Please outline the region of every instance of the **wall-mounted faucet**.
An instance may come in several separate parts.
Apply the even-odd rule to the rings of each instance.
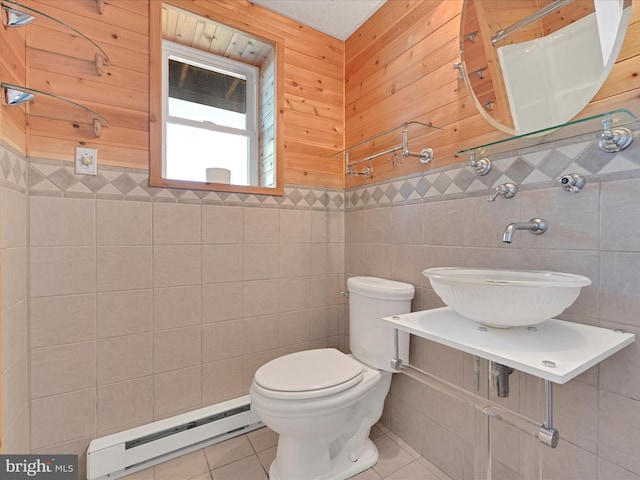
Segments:
[[[578,193],[585,186],[586,182],[585,178],[578,174],[574,173],[572,174],[568,174],[563,176],[559,179],[559,183],[563,186],[564,190],[573,193]]]
[[[516,230],[528,230],[532,233],[538,235],[544,233],[547,229],[547,223],[543,220],[539,218],[532,218],[529,222],[523,223],[510,223],[506,228],[503,234],[502,241],[505,243],[512,243],[513,235]]]

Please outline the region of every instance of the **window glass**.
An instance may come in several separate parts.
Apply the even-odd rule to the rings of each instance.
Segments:
[[[207,168],[229,169],[229,180],[221,182],[239,185],[252,185],[257,175],[258,148],[257,105],[257,68],[208,53],[191,49],[171,42],[164,42],[165,118],[164,178],[184,181],[207,182]]]

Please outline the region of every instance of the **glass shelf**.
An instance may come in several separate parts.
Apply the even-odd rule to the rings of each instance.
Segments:
[[[409,121],[404,123],[372,137],[366,139],[343,150],[334,153],[328,156],[333,157],[362,150],[363,152],[370,148],[375,147],[379,148],[380,144],[389,143],[387,144],[399,143],[398,139],[402,137],[397,137],[391,134],[399,130],[407,130],[411,137],[422,137],[443,130],[442,128],[433,126],[431,123],[426,123],[415,121]]]
[[[47,99],[52,99],[57,102],[63,102],[73,108],[75,112],[73,119],[46,114],[37,114],[26,111],[24,112],[29,116],[68,122],[74,124],[83,124],[92,126],[95,137],[99,138],[102,132],[102,128],[110,126],[108,120],[102,115],[96,111],[84,105],[66,98],[44,91],[23,86],[1,82],[0,87],[4,90],[5,102],[4,104],[8,106],[19,106],[29,101],[37,95],[41,95]],[[54,104],[42,109],[42,110],[55,112],[59,110]],[[8,98],[18,98],[17,103],[12,103]],[[25,94],[22,99],[19,99],[21,93]]]
[[[637,122],[637,117],[626,109],[618,109],[612,111],[588,117],[545,129],[540,130],[529,133],[500,140],[482,145],[457,151],[455,155],[460,156],[473,153],[486,156],[522,149],[589,133],[603,131],[603,120],[611,120],[610,129]]]
[[[385,157],[387,162],[394,167],[405,162],[405,158],[418,158],[422,164],[429,164],[433,158],[433,150],[427,147],[417,150],[415,145],[424,145],[426,136],[442,129],[431,124],[415,121],[409,121],[328,156],[333,157],[343,154],[345,165],[345,174],[352,177],[363,175],[370,178],[374,169],[374,160]],[[358,168],[361,163],[367,164]],[[376,165],[380,165],[379,159]],[[410,138],[412,143],[410,146]]]

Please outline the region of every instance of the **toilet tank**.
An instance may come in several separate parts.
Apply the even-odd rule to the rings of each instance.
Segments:
[[[351,353],[359,360],[371,367],[392,372],[391,361],[395,356],[394,329],[381,321],[383,317],[411,312],[411,301],[414,297],[415,289],[411,284],[373,277],[353,277],[346,280],[349,293],[349,325],[350,347]],[[409,334],[405,332],[399,332],[399,357],[408,364],[409,342]]]

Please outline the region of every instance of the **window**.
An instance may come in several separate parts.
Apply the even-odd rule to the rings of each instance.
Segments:
[[[226,8],[218,2],[194,2],[190,0],[171,0],[171,2],[150,2],[150,72],[149,185],[155,187],[276,195],[284,195],[282,159],[284,154],[283,122],[284,76],[284,39],[262,25],[248,24],[243,17],[235,18],[226,15]],[[227,169],[231,171],[229,182],[206,182],[206,168]],[[224,18],[224,23],[218,22],[216,18]]]
[[[212,181],[237,185],[258,185],[259,136],[258,131],[258,68],[253,66],[167,41],[163,41],[163,145],[163,177],[167,179],[200,182]],[[207,178],[208,168],[224,169],[217,172],[230,172],[229,179],[217,176]]]

